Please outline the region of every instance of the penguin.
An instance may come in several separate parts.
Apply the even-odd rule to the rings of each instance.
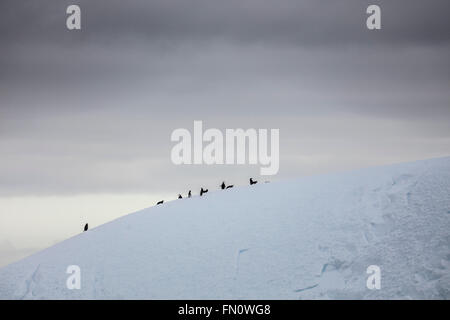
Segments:
[[[88,230],[88,223],[86,223],[84,227],[84,232]]]
[[[222,182],[221,187],[222,190],[226,188],[225,182]]]
[[[200,195],[201,196],[205,193],[209,192],[208,191],[208,189],[205,189],[201,188]]]
[[[230,185],[225,188],[227,189],[235,187],[233,186],[235,185]]]
[[[189,190],[188,194],[188,198],[192,197],[191,196],[191,190]]]
[[[156,205],[163,204],[164,200],[162,200],[156,203],[158,204]]]
[[[178,199],[182,199],[182,197],[180,193],[178,196]]]
[[[257,183],[256,179],[255,182],[251,177],[250,180],[250,185],[256,184]]]

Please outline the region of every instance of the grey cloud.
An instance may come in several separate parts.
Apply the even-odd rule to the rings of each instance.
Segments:
[[[82,8],[82,32],[70,32],[65,29],[65,8],[74,1],[2,1],[0,5],[0,149],[0,196],[100,192],[179,192],[205,184],[214,185],[222,178],[245,184],[249,175],[257,175],[258,167],[176,167],[170,161],[170,133],[175,127],[191,128],[193,120],[204,120],[208,127],[227,128],[279,128],[281,132],[281,157],[280,178],[338,169],[447,155],[450,151],[448,122],[450,118],[450,60],[448,1],[376,1],[382,8],[382,31],[370,32],[365,27],[365,9],[371,1],[170,1],[76,1]]]
[[[316,1],[284,0],[280,1],[260,0],[243,0],[220,1],[196,0],[162,0],[150,1],[138,0],[126,1],[114,0],[92,1],[84,0],[75,2],[83,9],[83,32],[68,36],[67,31],[60,27],[65,22],[65,8],[74,1],[2,1],[1,37],[17,42],[22,39],[59,42],[64,41],[104,41],[113,42],[123,38],[143,38],[143,41],[161,40],[169,44],[175,41],[196,41],[204,39],[210,41],[213,37],[221,40],[270,43],[294,43],[300,45],[341,45],[351,43],[365,44],[384,43],[392,44],[401,43],[437,43],[448,42],[450,38],[450,23],[447,14],[450,8],[449,2],[444,0],[364,1],[356,0],[334,1]],[[382,9],[384,31],[369,35],[364,23],[366,15],[365,10],[369,4],[379,4]]]
[[[347,111],[368,114],[389,114],[396,117],[449,117],[449,98],[447,89],[450,83],[450,64],[448,57],[450,46],[429,47],[417,46],[395,50],[388,48],[381,50],[376,48],[338,47],[332,50],[317,48],[281,47],[270,47],[254,45],[231,45],[226,43],[199,47],[182,46],[180,50],[160,55],[147,45],[135,45],[111,52],[108,48],[96,46],[83,47],[77,50],[51,48],[47,53],[39,44],[34,48],[35,56],[25,58],[20,51],[13,60],[17,66],[0,89],[2,96],[4,113],[18,114],[18,109],[25,108],[41,113],[47,110],[86,110],[107,109],[125,112],[158,115],[189,110],[194,116],[198,115],[228,113],[233,110],[242,113],[271,113],[275,105],[277,113],[294,114],[325,113]]]

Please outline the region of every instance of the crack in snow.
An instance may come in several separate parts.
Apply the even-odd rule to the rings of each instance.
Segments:
[[[241,249],[239,250],[237,255],[236,262],[235,270],[236,270],[235,274],[235,278],[236,278],[239,272],[240,264],[240,255],[244,252],[248,251],[250,249],[248,248],[244,248],[246,249]]]
[[[320,284],[317,284],[303,288],[295,290],[293,291],[296,292],[300,292],[312,289],[318,286]]]
[[[33,288],[33,283],[37,283],[38,282],[38,278],[37,278],[40,267],[40,264],[39,264],[34,271],[30,277],[25,281],[26,283],[26,291],[21,298],[22,300],[26,298],[30,295],[33,296],[32,290]]]

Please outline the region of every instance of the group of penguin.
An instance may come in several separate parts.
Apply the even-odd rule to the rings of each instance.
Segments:
[[[224,181],[223,181],[220,187],[222,190],[232,188],[235,186],[233,185],[229,185],[227,186]],[[204,196],[202,195],[208,192],[208,189],[203,189],[203,186],[200,191],[200,196]],[[256,184],[258,182],[256,181],[251,178],[249,179],[250,185]],[[159,205],[164,203],[164,200],[163,200],[156,202],[156,205]],[[189,198],[192,196],[191,191],[190,189],[187,197]],[[182,199],[183,198],[181,194],[179,194],[178,197],[178,199]]]
[[[225,182],[221,182],[223,183],[219,187],[223,190],[227,189],[232,188],[235,186],[233,185],[226,185]],[[208,189],[203,189],[203,186],[200,191],[200,196],[204,196],[202,195],[208,192]],[[250,185],[256,184],[259,181],[254,180],[251,178],[249,179]],[[86,223],[84,227],[84,231],[87,231],[88,229],[88,223]],[[162,200],[157,202],[157,205],[163,204],[164,202],[164,200]],[[192,196],[191,191],[190,189],[187,196],[189,198]],[[183,198],[181,194],[179,194],[178,197],[178,199],[182,199]]]

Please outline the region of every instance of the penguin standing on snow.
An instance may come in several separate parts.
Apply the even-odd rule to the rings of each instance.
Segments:
[[[182,197],[180,193],[178,196],[178,199],[182,199]]]
[[[250,185],[256,184],[257,183],[256,179],[255,182],[251,177],[250,180]]]
[[[191,196],[191,190],[189,190],[188,194],[188,198],[192,197]]]
[[[205,193],[209,192],[208,191],[208,189],[205,189],[201,188],[200,195],[201,196]]]
[[[223,191],[226,187],[225,182],[222,182],[221,187],[221,188]]]
[[[86,223],[84,227],[84,232],[88,230],[88,223]]]

